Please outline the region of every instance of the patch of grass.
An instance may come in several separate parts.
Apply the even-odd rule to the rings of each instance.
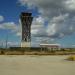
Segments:
[[[75,55],[72,55],[68,57],[68,60],[73,61],[75,61]]]

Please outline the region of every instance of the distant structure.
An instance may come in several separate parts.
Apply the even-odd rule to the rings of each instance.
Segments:
[[[21,47],[31,47],[31,29],[32,19],[33,21],[32,13],[24,12],[22,12],[20,16],[21,23],[22,27],[22,38]]]
[[[60,44],[43,44],[45,43],[39,45],[41,46],[39,47],[44,48],[48,48],[50,50],[60,50]]]

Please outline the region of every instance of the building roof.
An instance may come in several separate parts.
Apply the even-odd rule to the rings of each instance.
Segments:
[[[60,46],[60,44],[43,44],[45,43],[39,45],[41,45],[50,46],[48,45],[53,46]]]

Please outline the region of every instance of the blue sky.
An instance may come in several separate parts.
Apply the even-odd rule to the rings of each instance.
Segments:
[[[1,43],[0,41],[0,46],[5,46],[6,38],[8,38],[8,44],[9,46],[13,46],[20,45],[21,39],[21,28],[20,24],[19,19],[21,12],[27,11],[28,12],[32,12],[34,18],[33,21],[31,29],[32,37],[32,46],[40,46],[38,45],[44,41],[47,41],[49,43],[57,43],[61,44],[62,47],[74,47],[75,45],[75,0],[0,0],[0,39]]]
[[[19,16],[22,10],[23,11],[24,11],[24,7],[19,7],[17,4],[17,0],[0,0],[0,15],[3,16],[3,20],[4,21],[0,22],[0,24],[7,23],[11,24],[11,22],[15,23],[15,25],[19,25]],[[5,42],[7,35],[8,37],[8,42],[11,42],[9,43],[14,42],[20,42],[21,38],[20,40],[20,37],[16,36],[15,33],[13,33],[10,31],[14,29],[10,28],[8,27],[10,26],[6,26],[9,28],[0,29],[0,40],[3,42]]]

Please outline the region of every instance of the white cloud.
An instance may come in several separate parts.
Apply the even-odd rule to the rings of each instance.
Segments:
[[[4,21],[4,17],[0,15],[0,22]]]
[[[43,17],[39,16],[38,17],[33,19],[32,25],[44,25],[44,21],[45,21]]]
[[[7,44],[8,47],[11,47],[16,46],[14,47],[19,46],[19,42],[16,42],[8,41]]]
[[[16,32],[16,34],[17,36],[21,36],[23,34],[20,32]]]
[[[75,0],[66,0],[65,3],[65,7],[70,10],[73,11],[71,10],[75,10]]]
[[[5,23],[1,23],[0,25],[0,29],[8,29],[15,30],[17,28],[15,23],[13,22],[7,22]]]
[[[42,14],[40,15],[36,18],[33,19],[33,22],[31,27],[31,31],[32,35],[36,35],[38,36],[37,38],[33,39],[35,38],[32,39],[35,46],[35,42],[39,43],[38,44],[45,40],[49,40],[54,41],[55,38],[61,37],[61,38],[65,36],[66,35],[71,34],[75,32],[75,14],[71,14],[74,13],[75,13],[75,0],[18,0],[21,4],[22,6],[27,5],[28,5],[28,9],[32,9],[34,7],[38,7],[38,12],[39,12]],[[0,29],[9,29],[15,34],[18,36],[21,36],[21,26],[19,25],[17,25],[13,22],[4,22],[6,23],[0,23]],[[14,42],[8,42],[8,44],[12,46],[13,45],[18,45],[17,41],[16,43]],[[0,22],[2,22],[4,19],[4,17],[0,15]],[[48,21],[48,26],[45,26],[44,24],[47,19]],[[40,35],[41,37],[40,39],[39,37]]]
[[[7,41],[7,47],[19,47],[20,46],[20,42],[14,41]],[[4,39],[4,41],[1,40],[0,44],[1,48],[2,48],[6,47],[6,43]]]
[[[49,36],[54,35],[56,32],[56,24],[51,24],[53,25],[48,25],[47,31],[48,35]]]
[[[22,34],[21,28],[20,24],[15,26],[17,27],[13,30],[12,29],[12,33],[15,33],[16,36],[21,36]]]
[[[31,26],[31,32],[33,36],[35,34],[36,35],[41,33],[43,31],[41,30],[45,30],[43,29],[44,27],[44,20],[40,15],[38,18],[34,18],[33,21],[32,25]],[[41,31],[41,32],[40,33],[40,31]]]
[[[41,22],[40,20],[39,22],[40,18],[39,17],[34,19],[33,22],[32,26],[31,27],[31,33],[36,36],[42,36],[40,37],[44,36],[48,36],[49,37],[53,36],[56,37],[53,35],[57,35],[58,33],[58,37],[61,36],[61,33],[64,34],[61,29],[67,26],[66,24],[65,26],[65,20],[67,20],[69,16],[69,14],[66,14],[62,15],[62,14],[58,16],[54,16],[50,21],[47,27],[44,25],[45,20],[41,17]],[[70,31],[69,30],[69,32],[70,32]]]
[[[0,29],[6,30],[10,30],[10,33],[14,33],[14,35],[19,36],[21,36],[21,26],[16,24],[13,22],[5,22],[0,24]]]
[[[75,32],[75,28],[74,23],[75,25],[74,20],[75,20],[74,16],[71,20],[73,21],[69,23],[71,24],[68,24],[70,19],[69,18],[69,14],[67,13],[65,14],[59,14],[59,16],[55,16],[52,18],[50,20],[47,26],[44,25],[45,19],[44,19],[41,17],[41,21],[39,21],[40,19],[39,17],[34,19],[33,22],[32,26],[31,27],[31,31],[32,35],[37,36],[35,37],[40,37],[38,36],[42,37],[46,37],[55,38],[59,38],[60,37],[61,38],[65,36],[65,35],[69,35]]]
[[[72,20],[70,21],[69,16],[69,14],[63,14],[65,15],[60,15],[56,17],[53,17],[51,21],[49,22],[47,30],[48,35],[51,36],[52,35],[54,37],[61,37],[61,38],[65,36],[65,35],[69,35],[75,32],[75,27],[74,29],[75,25],[73,24],[75,24],[73,20],[74,20],[74,18],[70,19]],[[69,25],[69,20],[70,22],[70,23]]]
[[[29,8],[38,7],[39,11],[39,13],[40,11],[42,15],[46,18],[50,18],[51,16],[58,15],[60,12],[61,11],[65,9],[65,7],[63,7],[67,4],[65,4],[66,0],[18,0],[19,4],[20,2],[22,6],[27,5],[28,7]],[[60,10],[60,11],[59,12],[59,10]]]
[[[60,33],[59,36],[61,38],[65,36],[64,33]]]
[[[47,28],[47,32],[49,36],[54,35],[58,33],[61,33],[63,31],[61,30],[64,26],[64,29],[66,25],[62,23],[66,22],[65,21],[69,16],[69,14],[63,14],[65,15],[61,15],[53,17],[49,23]]]
[[[21,25],[19,24],[19,25],[14,22],[6,22],[2,22],[4,20],[4,17],[0,15],[0,22],[1,22],[3,23],[0,23],[0,29],[7,30],[11,30],[9,32],[16,34],[17,36],[21,36]],[[20,23],[20,21],[19,19],[19,23]]]
[[[58,23],[66,21],[64,20],[68,18],[69,14],[68,13],[63,15],[61,14],[58,15],[60,16],[54,16],[51,21],[53,23]]]
[[[3,29],[3,27],[4,26],[0,25],[0,29]]]

